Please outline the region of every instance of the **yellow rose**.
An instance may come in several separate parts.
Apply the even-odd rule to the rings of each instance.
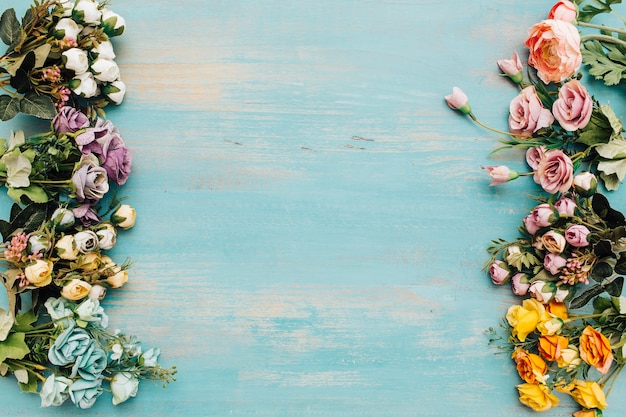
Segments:
[[[534,299],[530,298],[523,301],[522,305],[515,305],[510,307],[506,315],[507,320],[512,329],[512,334],[517,337],[521,342],[525,341],[526,337],[535,330],[538,324],[545,313],[545,306]]]
[[[113,288],[119,288],[123,286],[128,280],[128,274],[125,270],[121,270],[111,276],[107,277],[106,282]]]
[[[568,340],[565,336],[549,335],[540,337],[538,341],[538,350],[542,357],[549,361],[557,361],[561,356],[563,349],[566,349],[568,345]]]
[[[101,257],[100,252],[94,251],[83,254],[78,257],[77,264],[78,267],[86,271],[93,271],[100,267],[101,261]]]
[[[65,298],[72,301],[80,300],[88,295],[90,291],[92,286],[88,283],[79,279],[74,279],[71,281],[62,288],[61,295]]]
[[[74,237],[71,235],[65,235],[55,243],[55,247],[57,254],[61,259],[68,260],[72,261],[77,259],[78,254],[78,250],[74,241]]]
[[[580,365],[581,361],[578,350],[575,345],[570,345],[566,348],[561,350],[560,357],[557,358],[557,364],[559,368],[564,368],[573,369]]]
[[[30,265],[25,268],[24,273],[27,280],[33,285],[37,287],[42,287],[50,284],[52,280],[53,263],[48,260],[36,260],[35,263]]]
[[[547,320],[543,320],[537,325],[537,329],[542,336],[554,335],[560,332],[564,324],[563,320],[558,317],[549,317],[549,315]]]
[[[121,205],[115,212],[111,217],[111,221],[118,227],[122,229],[127,229],[131,228],[135,225],[136,219],[136,212],[134,208],[129,205]]]
[[[544,383],[545,381],[545,375],[547,371],[547,366],[544,360],[538,355],[529,352],[520,348],[515,351],[512,356],[516,364],[517,371],[522,379],[526,382],[531,384]]]
[[[580,351],[580,355],[581,359],[598,370],[602,374],[606,374],[608,371],[614,359],[611,348],[610,341],[601,333],[589,326],[587,326],[583,331],[579,339]]]
[[[534,410],[539,412],[548,410],[559,404],[559,399],[553,394],[551,392],[548,387],[544,385],[524,383],[517,386],[520,402]]]
[[[600,386],[594,381],[589,381],[575,380],[573,386],[573,387],[569,393],[576,402],[585,408],[590,409],[597,408],[602,410],[606,408],[607,406],[605,394]]]

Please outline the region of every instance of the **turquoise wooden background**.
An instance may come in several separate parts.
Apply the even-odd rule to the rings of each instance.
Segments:
[[[158,383],[142,382],[138,397],[114,408],[107,393],[86,413],[70,405],[40,410],[38,397],[21,393],[12,379],[0,379],[0,415],[11,416],[346,416],[529,416],[534,414],[518,403],[514,385],[520,382],[510,360],[488,345],[484,330],[497,324],[513,299],[506,288],[495,288],[481,270],[490,238],[513,238],[520,220],[534,204],[527,196],[535,190],[527,180],[492,189],[481,166],[503,162],[522,168],[520,154],[502,154],[493,160],[486,156],[496,145],[496,138],[450,110],[442,98],[456,85],[467,91],[476,114],[489,124],[506,129],[508,102],[517,92],[498,73],[496,61],[522,49],[527,27],[546,16],[552,0],[315,0],[112,0],[110,7],[125,17],[128,31],[114,44],[129,93],[123,105],[107,112],[134,153],[134,171],[123,192],[139,212],[138,226],[121,236],[112,257],[131,257],[136,265],[125,290],[110,292],[104,303],[114,326],[136,334],[146,347],[161,347],[163,365],[179,367],[178,381],[164,390]],[[626,375],[609,398],[608,416],[621,416],[626,408]],[[624,112],[623,88],[609,91],[586,79],[594,94]],[[34,133],[47,125],[22,116],[0,125],[1,136],[18,127]],[[578,408],[568,399],[544,416],[568,416]],[[610,196],[616,207],[626,207],[626,190]],[[27,8],[26,0],[3,0],[2,7]],[[8,214],[9,199],[2,195],[2,214]]]

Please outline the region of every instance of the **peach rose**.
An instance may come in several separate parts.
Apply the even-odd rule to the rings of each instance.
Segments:
[[[49,260],[36,260],[33,264],[29,265],[24,269],[24,273],[27,280],[33,285],[37,287],[42,287],[47,285],[51,283],[52,279],[53,263]]]
[[[554,118],[550,110],[546,109],[536,93],[535,87],[532,85],[524,88],[510,103],[509,108],[509,129],[512,133],[530,137],[533,133],[542,128],[550,126],[554,122]]]
[[[513,352],[512,357],[516,365],[517,370],[521,378],[527,383],[536,384],[545,382],[545,375],[547,371],[547,366],[544,360],[538,355],[531,353],[520,348]]]
[[[561,20],[569,22],[576,20],[577,16],[577,6],[570,1],[566,0],[562,1],[558,1],[551,9],[547,17],[549,19],[554,19]]]
[[[548,251],[552,253],[558,254],[562,253],[566,246],[567,242],[564,236],[553,230],[551,230],[542,235],[542,241],[544,248]]]
[[[84,298],[89,295],[92,286],[88,283],[79,279],[73,279],[62,288],[61,295],[65,298],[72,301],[76,301]]]
[[[523,383],[525,384],[516,385],[519,393],[519,400],[521,403],[538,412],[547,411],[553,407],[558,405],[559,400],[550,390],[546,385]]]
[[[578,80],[574,79],[564,84],[559,91],[557,100],[553,104],[552,109],[552,113],[563,129],[570,131],[574,131],[584,128],[589,122],[592,116],[593,104],[592,99],[585,87],[578,81]]]
[[[602,374],[606,374],[612,364],[614,357],[612,353],[612,349],[608,338],[598,331],[587,325],[579,339],[580,353],[580,357],[583,361],[597,369]]]
[[[563,193],[569,190],[573,184],[574,174],[573,164],[570,158],[564,152],[559,149],[554,149],[546,152],[544,156],[539,163],[537,169],[536,173],[539,179],[539,183],[546,192],[553,194],[559,192]]]
[[[556,82],[561,82],[574,75],[582,63],[582,55],[580,49],[581,38],[577,28],[567,21],[555,19],[548,19],[537,23],[528,30],[528,37],[525,43],[529,50],[529,65],[536,69],[538,77],[545,83]]]
[[[551,362],[556,361],[560,358],[563,349],[567,348],[568,344],[568,340],[566,337],[557,335],[547,335],[539,338],[538,345],[539,352],[543,358]]]

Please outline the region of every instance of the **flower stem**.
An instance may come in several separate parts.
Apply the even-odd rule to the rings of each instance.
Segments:
[[[615,44],[620,45],[626,47],[626,42],[611,36],[598,34],[595,35],[593,34],[589,35],[585,35],[581,37],[581,43],[586,41],[589,40],[597,40]]]
[[[507,132],[490,127],[479,121],[473,113],[468,113],[469,117],[476,123],[480,126],[486,129],[495,133],[502,134],[508,136],[516,137],[521,138],[527,138],[527,136],[523,135],[516,134],[511,132]]]

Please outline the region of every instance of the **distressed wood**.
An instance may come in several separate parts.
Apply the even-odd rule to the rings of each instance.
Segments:
[[[534,203],[527,196],[535,191],[527,180],[492,189],[481,167],[501,160],[522,168],[520,155],[503,153],[489,159],[498,139],[448,109],[443,98],[455,85],[465,89],[479,118],[496,127],[506,128],[508,102],[517,92],[498,72],[495,61],[522,49],[527,27],[546,16],[551,1],[292,0],[112,0],[110,7],[125,17],[128,31],[114,44],[129,94],[122,105],[107,112],[134,153],[134,173],[122,192],[139,213],[138,226],[120,236],[112,256],[120,261],[129,255],[135,263],[128,286],[109,293],[104,303],[114,326],[136,334],[146,347],[161,347],[163,365],[178,365],[178,381],[164,390],[157,383],[143,382],[138,397],[114,408],[105,394],[89,412],[67,406],[40,410],[38,397],[21,393],[12,379],[0,379],[0,416],[60,415],[195,416],[529,416],[534,414],[518,403],[515,385],[520,382],[510,360],[488,345],[484,330],[497,325],[513,299],[505,288],[495,288],[482,270],[489,239],[514,237],[521,218]],[[626,407],[626,381],[622,378],[610,397],[606,416],[619,416]],[[16,128],[37,131],[47,124],[21,116],[0,126],[1,136]],[[623,112],[623,90],[607,91],[591,81],[595,93]],[[543,416],[568,416],[578,408],[567,398]],[[626,191],[610,196],[616,207],[626,205]],[[8,213],[9,199],[1,196],[2,213]]]

